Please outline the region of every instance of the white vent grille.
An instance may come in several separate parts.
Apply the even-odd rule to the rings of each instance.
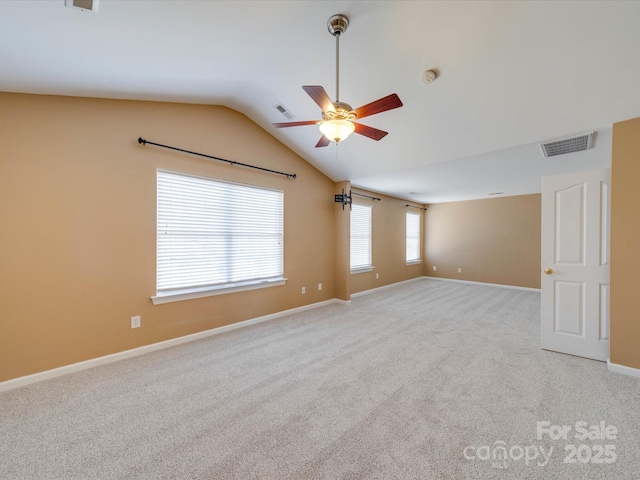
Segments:
[[[95,13],[97,12],[99,0],[65,0],[65,7],[77,9],[84,11],[89,11]]]
[[[289,120],[295,117],[288,109],[281,104],[279,104],[275,106],[276,109]]]
[[[545,157],[549,157],[587,150],[593,147],[593,142],[594,132],[590,132],[590,133],[564,139],[549,142],[541,144],[542,151]]]

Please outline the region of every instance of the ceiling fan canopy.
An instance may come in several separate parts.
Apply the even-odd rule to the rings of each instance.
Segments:
[[[336,144],[345,139],[354,132],[377,141],[385,137],[389,133],[378,129],[355,122],[355,120],[403,106],[401,101],[397,94],[392,94],[360,107],[354,109],[348,104],[339,100],[339,38],[347,29],[349,21],[345,15],[333,15],[327,23],[328,30],[336,39],[336,101],[332,102],[330,98],[322,86],[302,86],[303,90],[311,97],[322,110],[322,120],[317,120],[277,123],[271,124],[276,128],[281,128],[310,125],[319,125],[320,130],[323,135],[315,147],[326,147],[333,140]]]

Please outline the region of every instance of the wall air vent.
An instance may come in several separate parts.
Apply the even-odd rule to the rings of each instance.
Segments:
[[[291,119],[295,117],[292,113],[281,104],[279,104],[274,107],[278,110],[278,111],[288,119]]]
[[[594,139],[594,132],[589,133],[569,138],[557,140],[541,144],[542,151],[545,157],[549,157],[591,149],[593,147]]]
[[[97,14],[99,0],[65,0],[65,6],[69,8],[79,9],[83,11],[89,11]]]

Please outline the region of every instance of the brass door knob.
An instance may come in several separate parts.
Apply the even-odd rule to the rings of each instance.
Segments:
[[[545,268],[544,271],[544,273],[549,275],[553,273],[553,270],[550,268]]]

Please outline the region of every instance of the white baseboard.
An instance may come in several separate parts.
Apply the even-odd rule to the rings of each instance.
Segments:
[[[351,300],[344,300],[335,298],[330,302],[335,303],[339,303],[345,305],[349,305],[351,304]]]
[[[215,335],[262,322],[336,303],[349,305],[350,301],[333,299],[287,310],[247,320],[176,338],[88,360],[29,375],[5,381],[0,383],[0,392],[6,391],[87,369],[127,359]]]
[[[438,277],[424,276],[423,279],[442,281],[461,283],[471,284],[485,286],[504,288],[536,292],[540,293],[542,289],[509,285],[481,282],[453,279]]]
[[[622,374],[638,378],[640,378],[640,369],[629,367],[622,365],[611,363],[610,360],[607,360],[607,367],[610,372]]]
[[[424,277],[417,277],[411,279],[390,284],[359,292],[351,294],[351,298],[355,298],[390,288],[417,281],[421,281]]]

